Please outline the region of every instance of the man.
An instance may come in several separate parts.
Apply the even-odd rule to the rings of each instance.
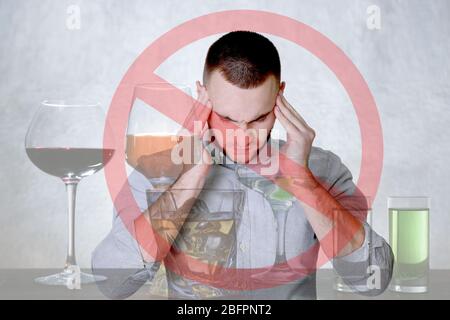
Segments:
[[[284,299],[289,298],[316,299],[315,275],[319,246],[331,260],[335,268],[350,288],[363,294],[374,295],[384,291],[392,276],[393,256],[389,245],[363,221],[367,212],[367,203],[352,181],[352,175],[335,154],[312,145],[316,134],[284,96],[285,83],[281,81],[281,71],[278,51],[268,39],[256,33],[243,31],[236,31],[224,35],[210,47],[205,62],[203,84],[197,82],[199,110],[196,118],[206,123],[199,135],[208,139],[200,151],[200,161],[185,165],[179,177],[170,188],[149,204],[144,190],[153,188],[145,178],[134,172],[130,177],[134,198],[139,204],[143,212],[131,219],[121,219],[121,211],[126,209],[117,204],[113,229],[93,252],[92,265],[94,273],[108,275],[108,281],[98,283],[107,296],[122,299],[132,294],[147,281],[151,281],[163,260],[166,266],[170,294],[184,298],[215,297],[232,293],[247,297]],[[232,189],[244,189],[247,193],[244,213],[237,225],[234,256],[224,267],[240,270],[234,285],[225,275],[222,281],[213,278],[195,279],[189,276],[189,268],[194,268],[174,246],[186,236],[182,226],[201,200],[208,201],[208,190],[225,187]],[[274,185],[278,184],[297,198],[288,215],[276,223],[268,197],[241,181],[236,173],[238,169],[253,176],[258,173]],[[178,225],[174,228],[161,230],[160,237],[150,234],[148,227],[161,210],[177,210]],[[269,136],[276,119],[287,131],[287,141],[275,141]],[[266,164],[277,163],[276,171],[265,175],[259,170]],[[237,139],[238,134],[229,135],[229,131],[242,134],[243,139]],[[281,171],[283,179],[274,179]],[[261,270],[260,274],[244,270]],[[279,261],[281,243],[283,258]],[[336,241],[336,232],[343,241]]]

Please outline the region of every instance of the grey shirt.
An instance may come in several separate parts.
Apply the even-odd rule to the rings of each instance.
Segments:
[[[221,153],[216,157],[222,165],[213,165],[205,185],[205,189],[242,189],[246,191],[246,199],[240,221],[236,231],[235,248],[235,258],[230,266],[240,268],[262,268],[273,264],[276,255],[277,237],[276,223],[271,206],[264,196],[240,183],[236,176],[234,164]],[[126,298],[135,292],[146,282],[152,280],[161,262],[144,261],[134,234],[133,218],[121,219],[121,212],[127,208],[120,207],[125,201],[115,201],[114,217],[112,230],[96,248],[92,256],[92,267],[94,274],[106,275],[108,279],[97,284],[106,296],[117,299]],[[364,221],[365,237],[363,245],[348,255],[333,259],[333,266],[350,288],[364,295],[377,295],[385,290],[392,276],[393,262],[393,255],[390,247],[382,237],[372,230],[368,224]],[[167,269],[169,293],[178,298],[203,298],[202,292],[213,297],[225,297],[230,295],[247,299],[316,299],[315,272],[310,272],[291,283],[265,289],[243,290],[233,292],[200,284],[188,279],[183,279]],[[358,202],[363,195],[355,185],[350,171],[333,152],[312,146],[309,162],[309,168],[318,181],[327,188],[328,192],[347,209],[361,220],[361,211],[367,207],[367,203]],[[319,254],[319,243],[300,203],[296,201],[289,211],[286,225],[285,242],[286,255],[288,260],[308,251],[307,259],[301,261],[306,270],[315,270]],[[146,190],[153,188],[146,178],[136,171],[128,177],[134,199],[143,212],[148,206]],[[203,195],[208,202],[207,193]]]

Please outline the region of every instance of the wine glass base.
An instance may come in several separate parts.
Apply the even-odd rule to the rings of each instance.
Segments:
[[[258,274],[252,277],[257,281],[271,286],[274,285],[280,285],[287,284],[291,283],[293,279],[297,273],[289,266],[285,263],[274,266],[270,269],[264,272]]]
[[[391,285],[390,284],[389,289],[394,292],[405,293],[426,293],[428,290],[427,286],[409,286],[395,285]]]
[[[167,177],[163,176],[164,177],[150,178],[149,180],[155,190],[159,190],[164,191],[168,189],[175,181],[176,179],[171,177]]]
[[[348,293],[352,293],[356,291],[352,289],[349,286],[344,283],[343,284],[343,280],[336,280],[334,286],[334,290],[335,290],[339,292]]]
[[[78,275],[71,271],[64,270],[61,272],[56,274],[35,278],[34,281],[39,284],[54,286],[59,286],[76,287],[76,284],[88,284],[96,282],[104,281],[107,279],[105,276],[97,275],[93,275],[88,273],[80,272],[79,275],[79,280],[77,279]]]

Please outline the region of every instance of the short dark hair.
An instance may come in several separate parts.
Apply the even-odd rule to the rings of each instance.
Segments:
[[[272,74],[280,82],[281,67],[279,55],[277,49],[270,40],[258,33],[247,31],[233,31],[223,36],[213,43],[209,49],[206,57],[204,69],[203,79],[205,83],[209,74],[215,70],[219,70],[225,78],[232,84],[244,89],[254,88],[260,85]]]

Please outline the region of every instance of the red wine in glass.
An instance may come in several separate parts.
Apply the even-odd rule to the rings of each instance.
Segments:
[[[34,165],[46,173],[63,179],[71,179],[75,178],[80,179],[91,175],[102,169],[107,162],[111,159],[114,153],[114,149],[88,148],[45,148],[38,147],[34,148],[25,148],[28,156]]]

